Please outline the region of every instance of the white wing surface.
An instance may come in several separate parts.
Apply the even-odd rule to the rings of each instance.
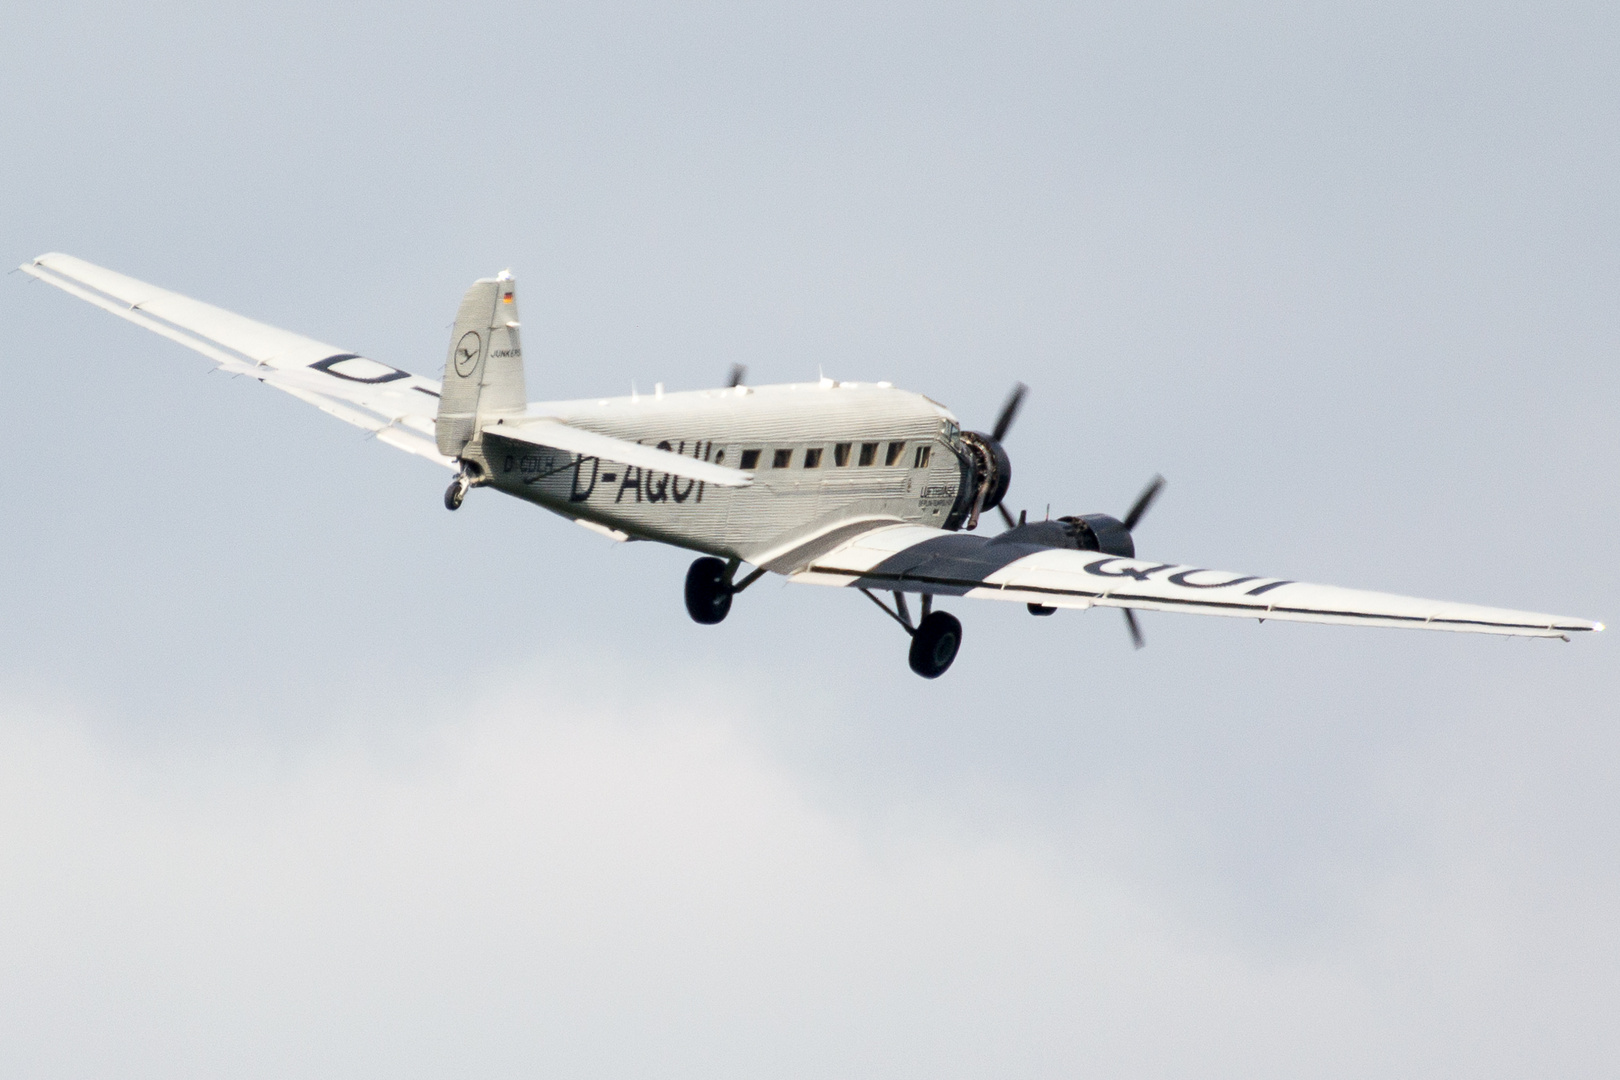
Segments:
[[[1573,618],[1422,599],[1115,556],[1099,552],[1048,547],[907,525],[875,528],[815,558],[789,577],[798,582],[995,599],[1079,609],[1100,606],[1289,621],[1397,627],[1537,637],[1566,637],[1569,633],[1602,630],[1602,624]]]
[[[483,431],[488,435],[621,463],[723,486],[742,487],[752,484],[752,473],[734,469],[653,447],[581,429],[556,420],[540,418],[536,419],[501,420],[485,424]]]
[[[452,462],[438,453],[434,438],[440,383],[139,281],[65,254],[45,254],[19,268],[26,273],[208,357],[226,372],[247,376],[293,395],[346,422],[375,433],[378,440],[450,467]]]

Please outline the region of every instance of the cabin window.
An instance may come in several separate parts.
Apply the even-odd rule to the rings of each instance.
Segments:
[[[888,466],[893,466],[900,460],[905,444],[904,442],[889,442],[887,449],[885,463]]]
[[[790,449],[779,449],[774,452],[772,468],[779,469],[790,467],[792,455],[792,450]]]
[[[823,451],[821,448],[810,448],[805,451],[803,463],[803,467],[807,469],[812,469],[820,467]]]
[[[760,454],[760,450],[756,449],[742,450],[741,461],[741,468],[744,470],[751,470],[757,467]]]
[[[919,469],[926,468],[929,463],[931,447],[924,443],[916,448],[914,459],[914,467]]]
[[[859,466],[869,466],[873,465],[876,459],[876,455],[879,444],[875,442],[869,443],[862,443],[860,448],[859,461]]]
[[[846,467],[849,463],[852,443],[837,443],[834,448],[834,458],[835,466],[840,467]]]

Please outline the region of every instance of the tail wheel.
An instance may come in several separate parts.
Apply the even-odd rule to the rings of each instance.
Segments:
[[[956,618],[942,611],[935,611],[922,620],[913,634],[909,657],[910,667],[916,674],[929,679],[937,678],[950,668],[959,650],[962,636],[962,626]]]
[[[718,558],[704,557],[694,561],[688,571],[685,583],[685,603],[690,616],[696,623],[708,625],[718,624],[725,619],[731,607],[733,592],[726,562]]]

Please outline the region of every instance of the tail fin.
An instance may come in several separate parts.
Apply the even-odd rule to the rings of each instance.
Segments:
[[[510,273],[502,273],[498,278],[478,280],[465,294],[457,314],[445,368],[437,420],[437,445],[441,454],[455,458],[474,437],[484,416],[523,412],[527,401],[514,282]]]

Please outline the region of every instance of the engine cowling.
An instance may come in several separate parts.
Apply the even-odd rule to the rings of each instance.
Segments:
[[[1080,550],[1092,550],[1127,558],[1135,558],[1134,542],[1131,533],[1121,520],[1106,514],[1087,514],[1058,519],[1072,527]]]
[[[1101,552],[1126,558],[1134,558],[1134,540],[1122,521],[1107,514],[1087,514],[1021,524],[997,536],[992,543],[1022,543],[1048,547]]]

